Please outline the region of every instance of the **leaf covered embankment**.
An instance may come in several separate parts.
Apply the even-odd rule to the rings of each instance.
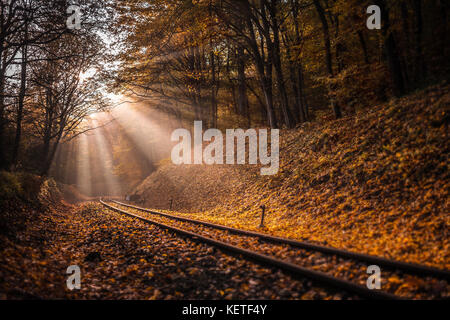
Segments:
[[[259,230],[260,206],[264,204],[268,208],[263,231],[281,236],[317,242],[332,246],[406,261],[426,264],[450,269],[449,204],[449,154],[448,135],[450,95],[448,84],[428,89],[389,103],[364,110],[354,116],[335,121],[322,121],[306,124],[294,130],[282,130],[280,140],[280,171],[274,176],[260,176],[258,167],[223,165],[174,165],[167,162],[137,187],[136,192],[145,198],[147,207],[168,209],[173,198],[173,210],[183,212],[188,216],[246,229]]]
[[[47,179],[32,174],[21,172],[14,173],[1,171],[0,176],[0,235],[4,235],[12,238],[18,230],[22,230],[26,224],[34,219],[36,211],[46,210],[50,205],[59,204],[63,198],[56,183],[53,179]]]

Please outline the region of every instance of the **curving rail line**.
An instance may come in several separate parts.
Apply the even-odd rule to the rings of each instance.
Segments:
[[[400,270],[406,273],[445,279],[450,281],[450,271],[417,264],[391,260],[381,257],[358,253],[340,249],[310,243],[296,240],[278,237],[252,231],[243,230],[203,221],[183,217],[164,213],[124,203],[112,199],[111,202],[127,207],[143,211],[149,213],[180,221],[201,225],[221,230],[225,230],[235,234],[257,237],[262,240],[273,243],[290,245],[291,246],[308,250],[321,252],[355,260],[376,264],[394,270]]]
[[[230,253],[239,255],[245,259],[251,260],[265,266],[277,268],[295,277],[305,278],[305,277],[332,287],[354,293],[362,297],[372,299],[388,299],[392,300],[403,299],[400,297],[392,294],[377,290],[371,290],[366,287],[347,280],[337,278],[323,272],[313,270],[279,259],[250,250],[246,249],[221,241],[204,236],[200,234],[189,231],[137,215],[133,213],[120,209],[105,202],[100,199],[100,203],[107,208],[116,212],[138,219],[143,222],[152,224],[171,231],[194,240],[214,246]],[[268,236],[266,237],[277,239],[277,243],[283,239],[269,236]],[[228,227],[220,226],[227,230],[231,231]],[[247,235],[251,234],[246,231],[242,230]],[[208,223],[209,226],[214,225]],[[253,235],[258,233],[250,233]]]

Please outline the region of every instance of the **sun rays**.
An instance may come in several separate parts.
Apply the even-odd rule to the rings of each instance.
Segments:
[[[158,161],[169,156],[171,147],[170,136],[171,118],[165,114],[148,108],[144,108],[142,103],[138,105],[130,102],[120,95],[113,95],[119,105],[110,112],[92,114],[85,122],[85,132],[77,137],[74,145],[77,150],[74,168],[66,168],[66,170],[75,170],[75,185],[84,194],[88,196],[96,196],[107,195],[116,196],[123,195],[130,187],[129,182],[122,176],[121,171],[133,169],[140,171],[136,174],[148,175],[156,166]],[[124,161],[123,157],[128,157]]]

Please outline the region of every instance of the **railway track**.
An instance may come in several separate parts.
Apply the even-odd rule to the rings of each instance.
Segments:
[[[406,277],[407,282],[417,283],[421,281],[425,284],[432,281],[442,287],[445,294],[449,289],[450,272],[426,266],[401,262],[387,259],[299,241],[277,237],[251,231],[242,230],[207,222],[164,213],[112,200],[113,205],[100,200],[103,205],[109,209],[158,226],[194,240],[212,245],[230,253],[236,254],[266,266],[277,268],[296,277],[308,278],[326,285],[354,293],[364,298],[377,299],[430,298],[427,294],[421,296],[401,295],[395,295],[395,288],[389,287],[385,290],[372,290],[367,288],[366,281],[370,275],[366,273],[368,265],[373,264],[383,268],[382,279],[393,277]]]

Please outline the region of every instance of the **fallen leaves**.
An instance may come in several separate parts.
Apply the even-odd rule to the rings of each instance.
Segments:
[[[450,216],[449,197],[450,183],[449,174],[448,119],[450,100],[449,85],[435,87],[369,110],[364,110],[353,117],[321,123],[307,123],[294,130],[281,131],[280,168],[278,175],[263,177],[258,174],[259,168],[247,165],[174,165],[166,163],[137,187],[136,192],[145,196],[147,207],[166,210],[173,198],[173,210],[190,217],[244,229],[258,230],[262,204],[267,207],[264,232],[280,236],[311,241],[359,252],[450,269]]]
[[[285,275],[249,262],[226,255],[208,246],[184,239],[158,228],[113,212],[103,210],[100,205],[88,204],[78,207],[53,209],[39,213],[39,219],[27,224],[25,229],[18,235],[24,240],[3,238],[0,234],[3,246],[0,252],[0,299],[45,298],[98,299],[298,299],[300,295],[309,291],[321,292],[316,297],[334,298],[334,290],[325,290],[312,286],[306,281],[295,280]],[[81,266],[81,290],[69,291],[66,287],[66,268],[73,264]],[[355,297],[341,292],[338,299],[347,299]],[[38,234],[41,240],[36,240]]]
[[[359,261],[294,247],[287,245],[270,243],[253,236],[240,235],[227,231],[185,221],[181,221],[135,208],[131,208],[117,203],[109,203],[114,207],[121,209],[133,214],[167,225],[192,232],[246,249],[254,251],[302,266],[306,268],[327,273],[335,277],[351,281],[365,287],[368,276],[367,271],[370,264]],[[402,274],[402,272],[383,268],[383,277],[389,280],[387,285],[383,286],[383,290],[410,299],[448,299],[450,292],[450,285],[445,281],[435,278]],[[203,267],[215,264],[207,257],[197,257],[196,263],[199,267]],[[201,269],[196,267],[188,269],[190,275],[195,275],[201,273]],[[406,244],[404,250],[408,250],[409,238],[401,237]],[[417,290],[417,283],[423,286],[427,285],[429,289]],[[432,290],[430,286],[440,285],[441,290]],[[249,286],[243,285],[241,289],[247,290]],[[208,252],[212,253],[214,249],[209,247]]]

